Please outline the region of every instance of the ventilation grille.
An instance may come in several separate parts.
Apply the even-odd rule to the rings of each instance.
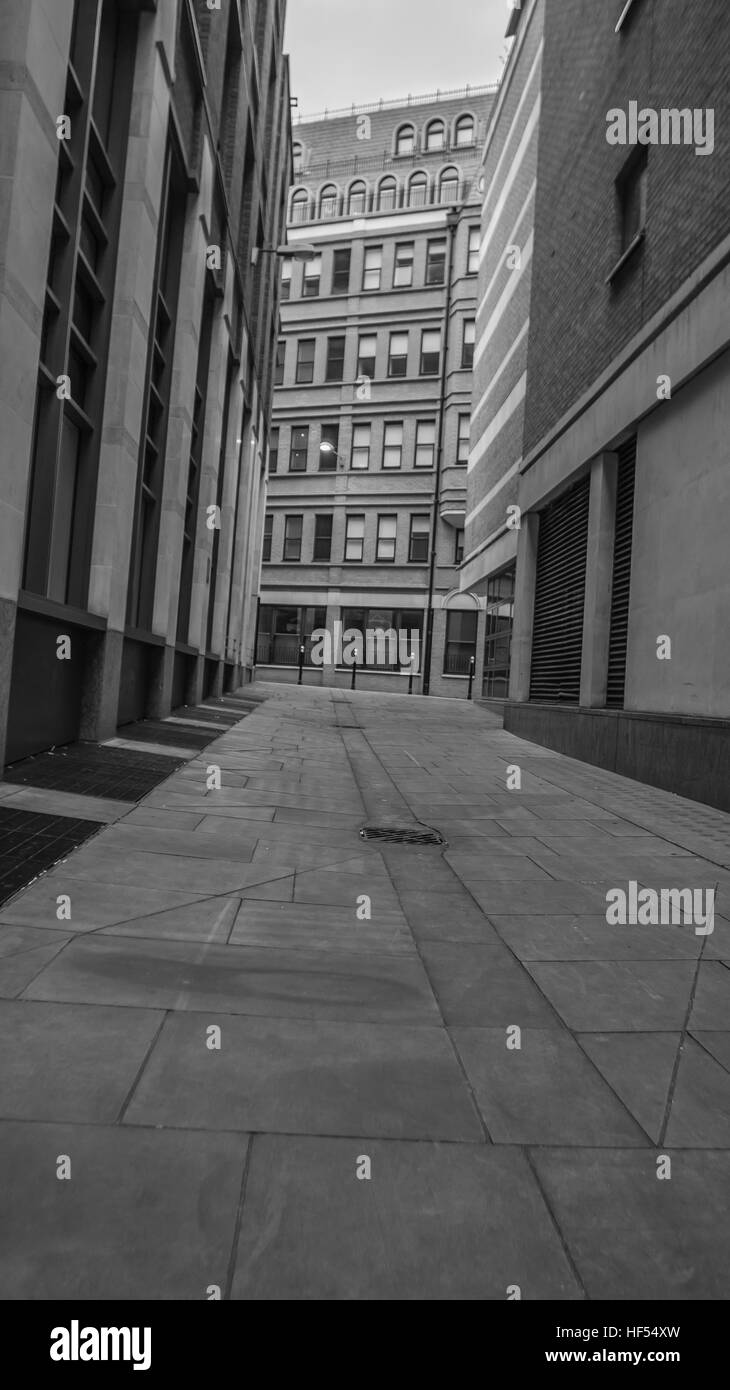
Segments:
[[[530,700],[578,704],[580,688],[590,483],[587,476],[540,513],[532,650]]]
[[[619,449],[611,608],[606,703],[608,708],[623,708],[624,704],[633,538],[633,518],[637,440],[634,436]]]
[[[437,832],[429,829],[417,830],[407,828],[367,826],[360,831],[360,836],[365,839],[392,843],[412,845],[444,845],[447,841]]]

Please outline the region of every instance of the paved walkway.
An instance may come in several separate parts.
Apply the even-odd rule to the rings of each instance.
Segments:
[[[725,1299],[730,1278],[730,816],[555,755],[504,733],[492,715],[464,703],[258,685],[262,705],[0,912],[0,1297],[32,1298],[233,1299],[507,1299],[519,1288],[523,1299]],[[605,892],[633,881],[654,888],[718,888],[714,933],[700,937],[691,926],[607,926]],[[414,826],[418,821],[441,831],[446,849],[363,841],[363,824]],[[508,769],[517,767],[522,787],[507,790]]]

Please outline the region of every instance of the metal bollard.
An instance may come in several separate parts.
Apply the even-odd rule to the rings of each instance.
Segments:
[[[298,685],[303,684],[303,676],[305,653],[305,646],[300,644],[299,653],[299,664]]]
[[[356,686],[357,666],[357,661],[356,658],[353,662],[352,670],[351,685],[351,690],[355,690]]]
[[[472,698],[473,685],[475,670],[475,658],[473,655],[470,659],[469,679],[468,690],[468,699],[471,700]]]

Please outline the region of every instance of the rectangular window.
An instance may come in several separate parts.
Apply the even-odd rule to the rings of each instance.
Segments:
[[[507,699],[509,692],[510,662],[514,609],[516,568],[514,564],[507,569],[490,577],[487,582],[484,666],[482,692],[485,697]]]
[[[322,264],[322,257],[320,255],[307,262],[304,266],[303,289],[303,297],[314,297],[319,296]]]
[[[378,515],[376,559],[378,562],[393,563],[396,557],[397,524],[397,516],[393,515]]]
[[[289,467],[289,472],[305,472],[307,467],[309,436],[309,426],[302,427],[292,427]]]
[[[447,244],[445,239],[440,239],[427,242],[426,285],[441,285],[445,282]]]
[[[423,330],[421,344],[420,375],[437,375],[440,369],[441,347],[441,330]]]
[[[365,248],[362,290],[364,291],[380,289],[382,265],[382,247],[378,246]]]
[[[462,368],[472,369],[474,361],[475,333],[476,324],[474,319],[470,320],[464,320],[463,327],[462,350],[461,364]]]
[[[402,462],[403,434],[403,424],[391,422],[385,424],[384,430],[383,469],[400,469]]]
[[[326,626],[326,608],[280,608],[262,605],[260,609],[256,658],[257,663],[297,667],[300,657],[300,646],[305,645],[305,666],[312,667],[312,633]]]
[[[349,294],[351,254],[351,248],[339,248],[334,251],[333,256],[332,283],[332,295]]]
[[[343,381],[346,339],[344,335],[327,338],[327,352],[325,376],[325,382],[339,382]]]
[[[468,464],[470,445],[470,416],[467,414],[460,414],[458,420],[457,464],[462,465]]]
[[[393,285],[395,287],[410,287],[413,283],[414,251],[414,243],[396,245]]]
[[[458,566],[463,562],[464,554],[464,528],[458,528],[455,533],[454,556],[454,565]]]
[[[373,670],[408,670],[413,661],[415,669],[419,669],[422,646],[423,612],[419,610],[382,608],[376,609],[342,608],[341,613],[342,632],[350,630],[362,635],[363,642],[357,646],[357,664]],[[339,662],[340,669],[347,669],[349,663]],[[347,657],[352,658],[354,653],[351,647]],[[343,644],[343,654],[348,645]]]
[[[388,368],[388,377],[403,377],[407,376],[408,356],[408,333],[396,332],[390,334]]]
[[[621,253],[625,253],[640,237],[645,230],[646,220],[647,158],[646,148],[637,153],[633,153],[620,175],[617,182],[621,227]]]
[[[273,513],[267,512],[265,516],[263,539],[262,562],[267,563],[271,561],[272,551],[273,519]]]
[[[314,368],[316,339],[303,339],[298,342],[297,351],[296,378],[296,384],[311,384],[314,378]]]
[[[423,564],[428,562],[430,534],[430,519],[428,515],[411,515],[409,550],[409,562]]]
[[[272,427],[270,434],[269,459],[269,475],[277,473],[278,469],[279,431],[279,427]]]
[[[329,562],[331,557],[331,550],[333,518],[332,514],[316,514],[315,519],[315,530],[313,554],[313,561]]]
[[[435,457],[436,425],[434,421],[418,421],[416,430],[415,467],[420,468],[433,468]]]
[[[319,454],[319,471],[335,471],[338,463],[339,435],[339,426],[335,424],[322,424],[321,429],[321,440]]]
[[[371,437],[371,424],[356,424],[353,429],[353,438],[351,462],[352,469],[365,470],[369,469]]]
[[[346,520],[345,561],[362,562],[364,550],[365,515],[349,515]]]
[[[301,550],[303,519],[302,515],[286,515],[285,520],[285,528],[283,558],[284,562],[299,562],[301,558]]]
[[[446,639],[444,653],[444,674],[451,675],[468,676],[471,668],[471,659],[476,657],[476,648],[478,613],[474,610],[452,610],[447,613]]]
[[[360,335],[358,353],[358,376],[366,376],[372,379],[375,375],[377,338],[375,334]]]
[[[285,367],[286,351],[286,340],[280,339],[277,344],[277,348],[274,378],[274,385],[279,386],[283,384]]]
[[[468,237],[467,270],[467,274],[474,275],[478,274],[479,264],[480,241],[481,235],[480,227],[475,225],[469,228]]]
[[[282,261],[281,274],[281,301],[289,301],[291,294],[291,290],[293,263],[292,258],[284,258]]]

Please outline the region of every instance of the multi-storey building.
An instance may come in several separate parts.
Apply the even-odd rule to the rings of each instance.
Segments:
[[[266,451],[279,268],[275,255],[253,253],[282,241],[292,164],[288,66],[283,51],[284,0],[9,0],[3,6],[0,114],[3,132],[0,233],[0,762],[64,742],[111,736],[119,724],[239,684],[252,655]]]
[[[509,16],[513,46],[485,144],[482,264],[463,582],[485,598],[484,694],[505,697],[505,727],[573,756],[730,809],[730,574],[727,559],[730,495],[730,149],[726,128],[730,106],[730,14],[725,0],[689,6],[675,0],[527,0]]]
[[[306,682],[343,683],[351,680],[347,659],[358,657],[358,685],[395,691],[407,689],[406,672],[418,671],[411,687],[449,695],[465,695],[475,638],[478,599],[460,592],[479,239],[479,160],[494,90],[483,88],[363,107],[298,122],[294,131],[295,181],[290,200],[288,237],[294,257],[284,264],[281,332],[278,348],[257,653],[259,674],[295,680],[299,650],[305,647]],[[399,647],[337,644],[338,633],[407,632]],[[322,628],[332,636],[329,648],[311,645],[311,633]],[[295,258],[302,246],[311,248],[306,263]]]

